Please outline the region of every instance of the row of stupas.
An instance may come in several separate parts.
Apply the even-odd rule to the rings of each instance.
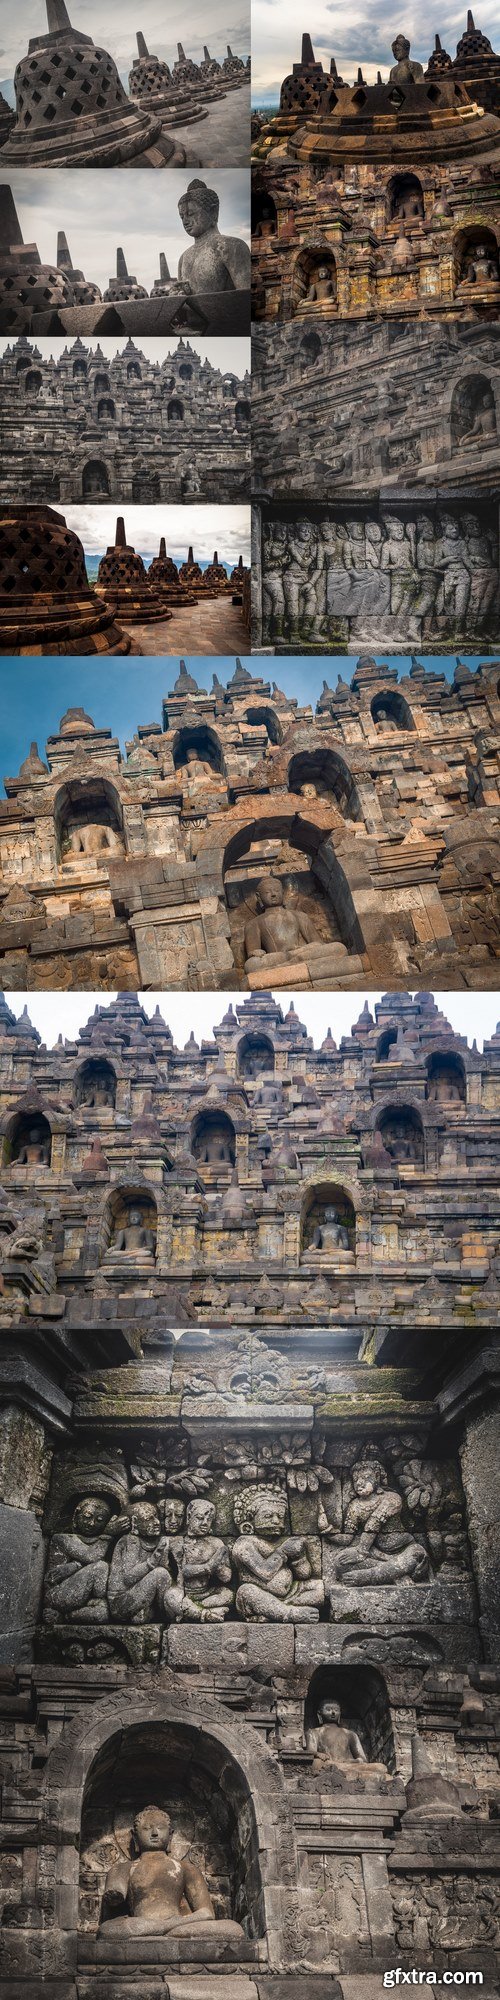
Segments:
[[[179,258],[179,275],[172,278],[164,251],[159,251],[159,276],[154,279],[150,291],[129,271],[123,246],[116,251],[116,269],[104,291],[74,263],[65,230],[58,230],[55,264],[44,263],[35,241],[25,242],[11,187],[6,183],[0,185],[0,334],[35,333],[41,337],[54,332],[78,335],[124,331],[130,334],[153,334],[184,326],[196,332],[245,333],[250,331],[248,293],[243,283],[220,289],[215,259],[213,289],[194,297],[194,289],[183,282],[181,270],[183,258]],[[218,207],[218,197],[202,181],[190,184],[213,198]],[[217,241],[232,244],[239,240],[224,236]],[[249,254],[241,238],[245,262]]]
[[[199,66],[187,58],[181,43],[173,69],[149,53],[142,32],[137,36],[139,53],[130,73],[128,96],[112,56],[71,24],[65,0],[47,0],[47,32],[31,38],[27,55],[19,61],[15,73],[16,115],[10,114],[4,100],[0,106],[0,144],[2,132],[4,158],[16,166],[64,167],[145,165],[158,168],[197,161],[165,129],[167,121],[186,123],[206,115],[211,102],[248,79],[248,66],[229,49],[222,65],[205,48],[203,62]]]
[[[140,654],[141,648],[120,625],[123,618],[127,625],[167,622],[175,609],[195,605],[200,597],[204,599],[228,595],[240,605],[248,595],[249,573],[241,557],[229,576],[216,551],[204,572],[189,545],[187,559],[178,566],[167,554],[165,537],[160,538],[159,553],[148,568],[127,537],[123,516],[117,519],[115,538],[100,561],[95,588],[89,583],[83,545],[77,534],[68,527],[64,516],[50,507],[9,506],[0,517],[0,656],[32,654],[49,655]]]

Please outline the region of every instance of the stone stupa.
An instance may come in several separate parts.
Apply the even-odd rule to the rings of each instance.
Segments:
[[[189,83],[182,85],[173,76],[168,64],[150,53],[142,32],[137,32],[138,56],[134,59],[132,69],[129,75],[129,90],[131,98],[145,108],[157,114],[161,120],[167,119],[170,124],[198,122],[209,114],[200,98],[198,78],[194,95]]]
[[[148,573],[148,579],[155,590],[164,595],[165,602],[171,605],[191,603],[196,603],[197,597],[194,589],[180,581],[178,568],[173,559],[167,556],[165,536],[160,539],[159,553],[151,562]]]
[[[76,300],[72,274],[68,270],[42,264],[36,243],[25,244],[10,186],[4,183],[0,188],[0,331],[4,334],[30,332],[33,315],[75,305]]]
[[[149,623],[168,619],[171,615],[166,605],[164,595],[160,595],[149,579],[149,574],[141,557],[127,541],[124,518],[119,516],[116,523],[115,544],[109,546],[99,565],[96,589],[99,596],[104,598],[112,604],[115,613],[129,622],[140,622]]]
[[[65,0],[47,0],[47,33],[31,38],[27,55],[20,60],[15,71],[16,120],[3,151],[5,160],[20,167],[42,167],[129,166],[138,163],[155,167],[186,164],[186,152],[164,133],[160,118],[128,99],[112,56],[71,24]]]
[[[5,508],[0,519],[0,655],[65,655],[126,654],[131,650],[129,638],[122,631],[108,605],[97,599],[88,582],[83,545],[77,535],[68,528],[64,516],[49,506],[20,506]]]

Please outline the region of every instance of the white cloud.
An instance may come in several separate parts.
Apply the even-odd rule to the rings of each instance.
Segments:
[[[466,0],[441,0],[439,15],[428,0],[408,0],[402,16],[398,0],[391,0],[381,9],[378,0],[351,0],[349,7],[342,7],[337,0],[316,0],[312,15],[305,17],[302,0],[288,0],[286,11],[274,0],[252,0],[252,50],[253,96],[256,103],[278,99],[282,79],[291,72],[293,63],[300,60],[302,31],[306,25],[311,35],[317,59],[329,70],[331,54],[335,55],[338,70],[347,82],[354,82],[359,64],[367,81],[374,82],[379,67],[385,80],[392,62],[391,43],[398,32],[404,31],[411,40],[412,56],[426,64],[434,46],[435,29],[439,29],[442,45],[454,56],[458,40],[466,26]],[[493,47],[499,43],[498,10],[493,0],[481,0],[480,10],[475,13],[476,24],[491,38]]]
[[[73,25],[111,53],[126,84],[137,51],[136,32],[141,28],[151,52],[172,65],[177,55],[177,38],[181,38],[188,54],[196,60],[200,60],[207,37],[211,53],[221,60],[225,54],[228,40],[236,54],[247,57],[250,46],[250,0],[212,0],[208,21],[202,0],[188,0],[179,18],[174,14],[169,25],[164,0],[147,0],[138,6],[136,0],[109,0],[66,0]],[[44,0],[25,0],[21,9],[12,8],[11,0],[0,0],[0,33],[3,45],[2,56],[5,77],[13,77],[17,62],[27,53],[29,40],[46,32],[47,22]]]
[[[108,545],[114,544],[117,514],[124,513],[127,542],[143,555],[157,550],[161,534],[165,536],[169,552],[183,559],[191,542],[197,560],[210,560],[216,547],[221,560],[236,562],[241,551],[245,560],[249,560],[250,544],[250,509],[244,506],[213,507],[209,506],[141,506],[127,505],[124,510],[115,504],[111,506],[85,507],[64,506],[64,514],[69,527],[79,535],[87,552],[101,555]]]

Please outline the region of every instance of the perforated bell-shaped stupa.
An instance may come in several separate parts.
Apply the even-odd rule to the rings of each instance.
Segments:
[[[160,538],[159,554],[151,562],[148,573],[148,578],[151,586],[164,595],[166,602],[173,605],[177,604],[196,603],[196,593],[186,585],[180,582],[178,568],[173,559],[167,556],[165,536]]]
[[[75,305],[75,291],[70,271],[42,264],[36,243],[24,244],[22,233],[11,189],[7,183],[0,186],[0,329],[3,334],[30,332],[34,317],[40,313]]]
[[[3,152],[5,160],[20,166],[122,166],[140,163],[158,167],[174,162],[175,146],[162,131],[160,120],[128,99],[112,56],[71,24],[65,0],[47,0],[47,32],[31,39],[27,55],[20,60],[15,71],[16,121]],[[174,164],[183,164],[186,156],[181,148]]]
[[[135,300],[147,298],[148,294],[146,289],[138,283],[137,278],[129,274],[123,249],[120,246],[117,250],[116,267],[116,277],[110,279],[108,286],[103,296],[105,302]]]
[[[0,517],[0,652],[1,656],[30,654],[59,655],[127,654],[131,650],[130,641],[115,622],[113,611],[92,592],[87,576],[83,546],[77,535],[68,528],[64,516],[48,506],[20,506],[5,507]]]
[[[98,593],[106,598],[113,606],[114,611],[129,622],[151,622],[161,619],[168,619],[171,615],[166,606],[164,596],[160,596],[149,580],[149,574],[141,557],[127,541],[124,518],[119,516],[116,523],[115,544],[109,546],[99,565],[96,589]]]

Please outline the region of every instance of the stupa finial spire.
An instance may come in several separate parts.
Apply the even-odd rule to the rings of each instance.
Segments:
[[[71,31],[72,27],[65,0],[46,0],[48,30],[50,34],[67,30]]]

